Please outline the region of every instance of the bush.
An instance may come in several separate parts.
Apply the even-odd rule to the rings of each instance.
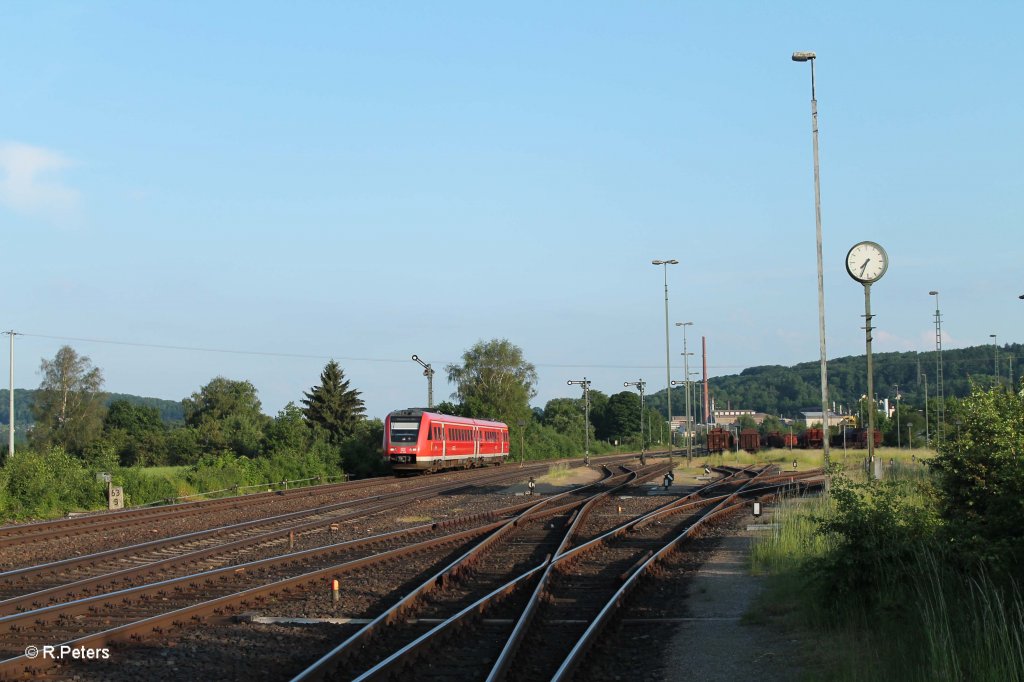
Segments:
[[[831,495],[834,502],[834,513],[819,519],[821,533],[826,536],[831,551],[812,561],[810,565],[826,595],[860,601],[869,600],[883,593],[898,589],[909,582],[908,568],[921,550],[934,544],[938,525],[937,517],[927,500],[931,497],[926,486],[903,480],[856,483],[843,475],[834,475],[831,480]]]
[[[20,519],[24,518],[56,516],[72,511],[105,507],[105,483],[96,480],[95,475],[84,467],[81,461],[69,455],[61,447],[53,447],[46,452],[22,451],[7,460],[0,475],[0,512],[4,517]]]
[[[1024,391],[1015,394],[1000,387],[984,391],[975,386],[970,396],[957,406],[950,418],[961,422],[951,440],[934,460],[935,468],[940,472],[941,512],[946,522],[946,547],[959,557],[962,566],[982,562],[1004,573],[1014,571],[1024,559],[1024,534],[1020,530],[1024,523],[1024,423]]]

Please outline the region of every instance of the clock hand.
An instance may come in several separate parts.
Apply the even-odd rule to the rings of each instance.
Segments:
[[[866,260],[865,261],[860,270],[860,275],[863,276],[867,266],[870,261],[870,258]]]

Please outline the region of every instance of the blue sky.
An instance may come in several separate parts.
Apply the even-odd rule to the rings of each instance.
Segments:
[[[565,381],[586,376],[608,394],[641,377],[655,390],[665,383],[663,279],[654,257],[681,261],[669,270],[670,321],[691,321],[691,351],[707,336],[711,375],[735,373],[748,366],[817,360],[818,346],[809,67],[789,60],[793,50],[817,51],[828,356],[863,353],[863,290],[844,273],[844,255],[855,242],[870,238],[888,249],[891,268],[873,290],[877,351],[929,350],[934,344],[932,288],[940,290],[946,348],[1024,339],[1022,218],[1024,198],[1024,48],[1018,36],[1024,13],[1021,3],[515,3],[245,3],[172,3],[50,2],[2,4],[0,17],[0,215],[9,295],[0,309],[0,327],[27,334],[16,341],[15,386],[37,387],[39,361],[67,342],[103,369],[107,390],[180,400],[217,375],[253,381],[270,415],[314,385],[327,358],[337,357],[373,416],[425,402],[425,380],[409,356],[415,352],[439,368],[435,397],[451,393],[439,370],[479,339],[508,338],[539,368],[538,404],[569,393]],[[682,336],[672,326],[673,378],[681,378]],[[214,353],[154,345],[267,353]]]

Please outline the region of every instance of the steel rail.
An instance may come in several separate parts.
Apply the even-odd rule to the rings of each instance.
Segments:
[[[165,560],[178,563],[204,559],[212,554],[276,540],[285,537],[291,532],[301,533],[322,528],[326,524],[376,513],[439,493],[456,491],[472,485],[519,479],[528,472],[491,472],[472,481],[433,483],[396,494],[372,496],[265,518],[252,520],[103,551],[87,555],[12,570],[0,573],[0,583],[14,588],[17,583],[86,566],[94,566],[101,562],[111,561],[145,552],[151,552],[171,546],[195,542],[207,538],[237,533],[262,526],[274,525],[312,516],[323,516],[331,512],[385,500],[383,503],[355,510],[349,514],[327,519],[320,518],[298,526],[291,526],[204,549],[196,550]],[[163,561],[155,560],[132,568],[114,571],[119,575],[132,570],[159,565],[171,566]],[[10,600],[0,602],[0,612],[6,609]]]
[[[505,679],[518,651],[524,640],[554,571],[558,570],[559,565],[574,561],[584,553],[614,537],[626,532],[627,528],[631,527],[655,514],[663,514],[678,511],[695,495],[712,488],[721,486],[723,481],[719,480],[701,488],[690,495],[634,520],[625,523],[586,543],[556,556],[541,577],[524,611],[520,616],[510,637],[487,677],[487,682],[496,682]],[[766,467],[754,476],[751,481],[768,470]],[[746,470],[737,471],[734,475],[744,474]],[[700,502],[689,502],[694,506]]]
[[[551,502],[568,495],[564,493],[542,501],[505,525],[412,591],[392,607],[294,678],[292,682],[306,682],[323,679],[346,658],[346,654],[370,638],[379,627],[393,622],[424,593],[438,586],[443,587],[448,580],[456,578],[478,560],[500,540],[511,537],[513,531],[531,521],[537,521],[578,507],[559,543],[559,551],[578,529],[589,512],[597,502],[625,486],[660,475],[663,467],[654,467],[643,476],[629,470],[623,475],[608,477],[601,481],[579,489],[575,493],[604,484],[607,488],[585,499],[554,507],[548,507]],[[375,678],[407,657],[415,655],[417,649],[432,640],[428,635],[445,630],[453,624],[453,616],[425,635],[388,656],[355,679],[362,680]],[[472,612],[475,607],[510,592],[523,581],[544,569],[551,562],[550,554],[544,561],[495,590],[459,613],[464,615]],[[609,487],[618,478],[628,479]]]
[[[199,502],[154,509],[138,509],[67,519],[8,527],[10,533],[0,536],[0,547],[4,547],[66,536],[69,531],[84,532],[105,531],[116,528],[192,516],[209,511],[212,506],[215,510],[251,508],[255,504],[283,497],[274,492]],[[495,475],[495,470],[488,469],[458,475],[461,483],[466,484]],[[378,483],[361,485],[352,484],[356,489],[371,488],[381,484],[379,479],[371,479]],[[321,494],[302,490],[299,497]],[[382,498],[396,493],[389,492],[370,497]],[[38,532],[21,532],[20,529],[37,528]],[[86,519],[88,523],[79,524],[79,519]],[[329,484],[333,486],[342,486],[350,484]],[[427,485],[441,485],[436,482]]]
[[[323,656],[294,678],[296,681],[321,679],[328,674],[330,669],[342,663],[354,649],[367,641],[381,627],[392,624],[421,597],[436,588],[445,586],[449,580],[459,577],[470,566],[478,560],[481,555],[499,541],[510,536],[513,530],[528,521],[546,517],[586,503],[586,499],[555,507],[550,506],[552,502],[607,483],[616,478],[607,467],[603,467],[606,475],[602,480],[536,502],[515,518],[508,521],[499,529],[408,593],[397,602]]]
[[[612,615],[632,591],[641,577],[645,575],[697,529],[716,518],[735,512],[746,507],[746,502],[734,502],[741,494],[753,492],[742,489],[726,497],[713,508],[696,520],[679,535],[671,540],[632,570],[621,587],[611,596],[566,657],[552,678],[552,682],[562,682],[570,679],[586,653],[593,645]],[[785,483],[780,483],[776,486],[785,487]]]
[[[394,479],[379,478],[315,485],[276,491],[237,495],[220,498],[177,503],[156,507],[138,507],[116,511],[96,511],[86,515],[21,524],[0,526],[0,546],[15,544],[12,540],[21,539],[26,542],[54,535],[54,531],[65,531],[103,529],[114,527],[110,521],[130,523],[175,518],[182,515],[212,510],[242,508],[255,505],[262,502],[292,499],[331,493],[336,490],[347,491],[377,486]]]
[[[151,634],[166,635],[169,630],[183,628],[190,622],[202,622],[212,617],[227,618],[229,613],[239,609],[248,608],[255,602],[280,595],[286,595],[303,586],[322,585],[323,578],[343,574],[441,546],[467,540],[486,534],[503,525],[505,521],[497,521],[453,534],[446,535],[409,546],[402,547],[319,569],[219,597],[87,635],[63,644],[75,648],[83,647],[94,648],[125,641],[140,641]],[[27,675],[38,675],[58,662],[43,658],[31,659],[24,654],[0,662],[0,680],[20,679]]]
[[[188,620],[202,620],[211,614],[222,614],[225,610],[248,605],[251,600],[287,591],[303,584],[311,584],[332,573],[348,572],[448,543],[456,542],[479,535],[484,535],[505,524],[504,519],[463,531],[309,572],[165,613],[129,623],[67,642],[72,647],[100,645],[129,639],[136,640],[155,632],[161,635],[166,627],[183,627]],[[357,545],[366,545],[383,541],[389,536],[408,533],[412,528],[323,548],[318,548],[258,562],[236,565],[185,577],[89,598],[21,614],[0,618],[0,624],[15,625],[29,619],[40,625],[40,616],[50,617],[62,607],[72,606],[76,611],[93,606],[96,602],[149,593],[172,586],[176,583],[192,583],[231,573],[242,572],[268,562],[285,563],[303,555],[346,547],[350,549]],[[25,673],[33,674],[55,663],[51,661],[32,660],[23,655],[0,662],[0,679],[13,679]],[[515,506],[528,507],[533,502]],[[421,528],[433,527],[440,524],[430,524]],[[478,516],[484,516],[494,512],[488,512]]]
[[[435,492],[466,487],[464,482],[453,486],[447,483],[435,484],[435,488],[428,490],[418,489],[412,498],[413,491],[402,496],[393,497],[389,502],[327,519],[320,519],[288,529],[282,529],[191,552],[166,559],[107,573],[52,587],[0,601],[0,625],[5,622],[2,616],[19,612],[24,613],[53,605],[55,600],[62,596],[71,596],[103,585],[154,574],[183,565],[194,564],[215,555],[286,538],[291,531],[299,534],[312,530],[325,528],[328,523],[359,517],[396,507]],[[418,527],[443,527],[480,515],[474,515]],[[104,559],[125,555],[126,550],[112,550],[102,554]],[[503,510],[494,510],[483,514],[503,514],[527,505],[514,505]],[[153,541],[134,548],[144,547],[150,549],[164,545],[168,541]],[[50,604],[42,604],[43,600],[49,600]],[[505,481],[507,473],[499,478]],[[513,478],[522,476],[517,472]],[[8,574],[0,574],[1,579]],[[88,562],[89,556],[83,559]]]
[[[423,656],[426,649],[437,642],[444,634],[478,616],[493,604],[503,599],[548,567],[551,562],[547,561],[514,578],[507,583],[469,605],[395,652],[369,670],[354,679],[354,682],[394,677],[399,666],[412,665],[416,658]],[[691,501],[689,506],[719,502],[727,499],[729,495],[722,495],[711,499]],[[768,490],[778,490],[783,484],[776,484],[770,488],[746,490],[746,494]],[[309,676],[304,673],[292,681],[296,682],[319,679],[315,676]],[[676,510],[677,501],[667,504],[655,511]],[[653,552],[648,552],[632,569],[636,570]],[[566,558],[571,552],[565,552],[561,557]],[[635,520],[622,525],[631,525]]]

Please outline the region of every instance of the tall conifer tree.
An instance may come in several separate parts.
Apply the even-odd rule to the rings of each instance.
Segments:
[[[320,385],[312,387],[301,401],[304,406],[302,412],[310,426],[325,431],[330,441],[337,444],[346,436],[352,433],[356,425],[365,415],[364,401],[360,397],[360,391],[350,388],[350,382],[345,379],[343,371],[335,360],[330,360],[321,373]]]

